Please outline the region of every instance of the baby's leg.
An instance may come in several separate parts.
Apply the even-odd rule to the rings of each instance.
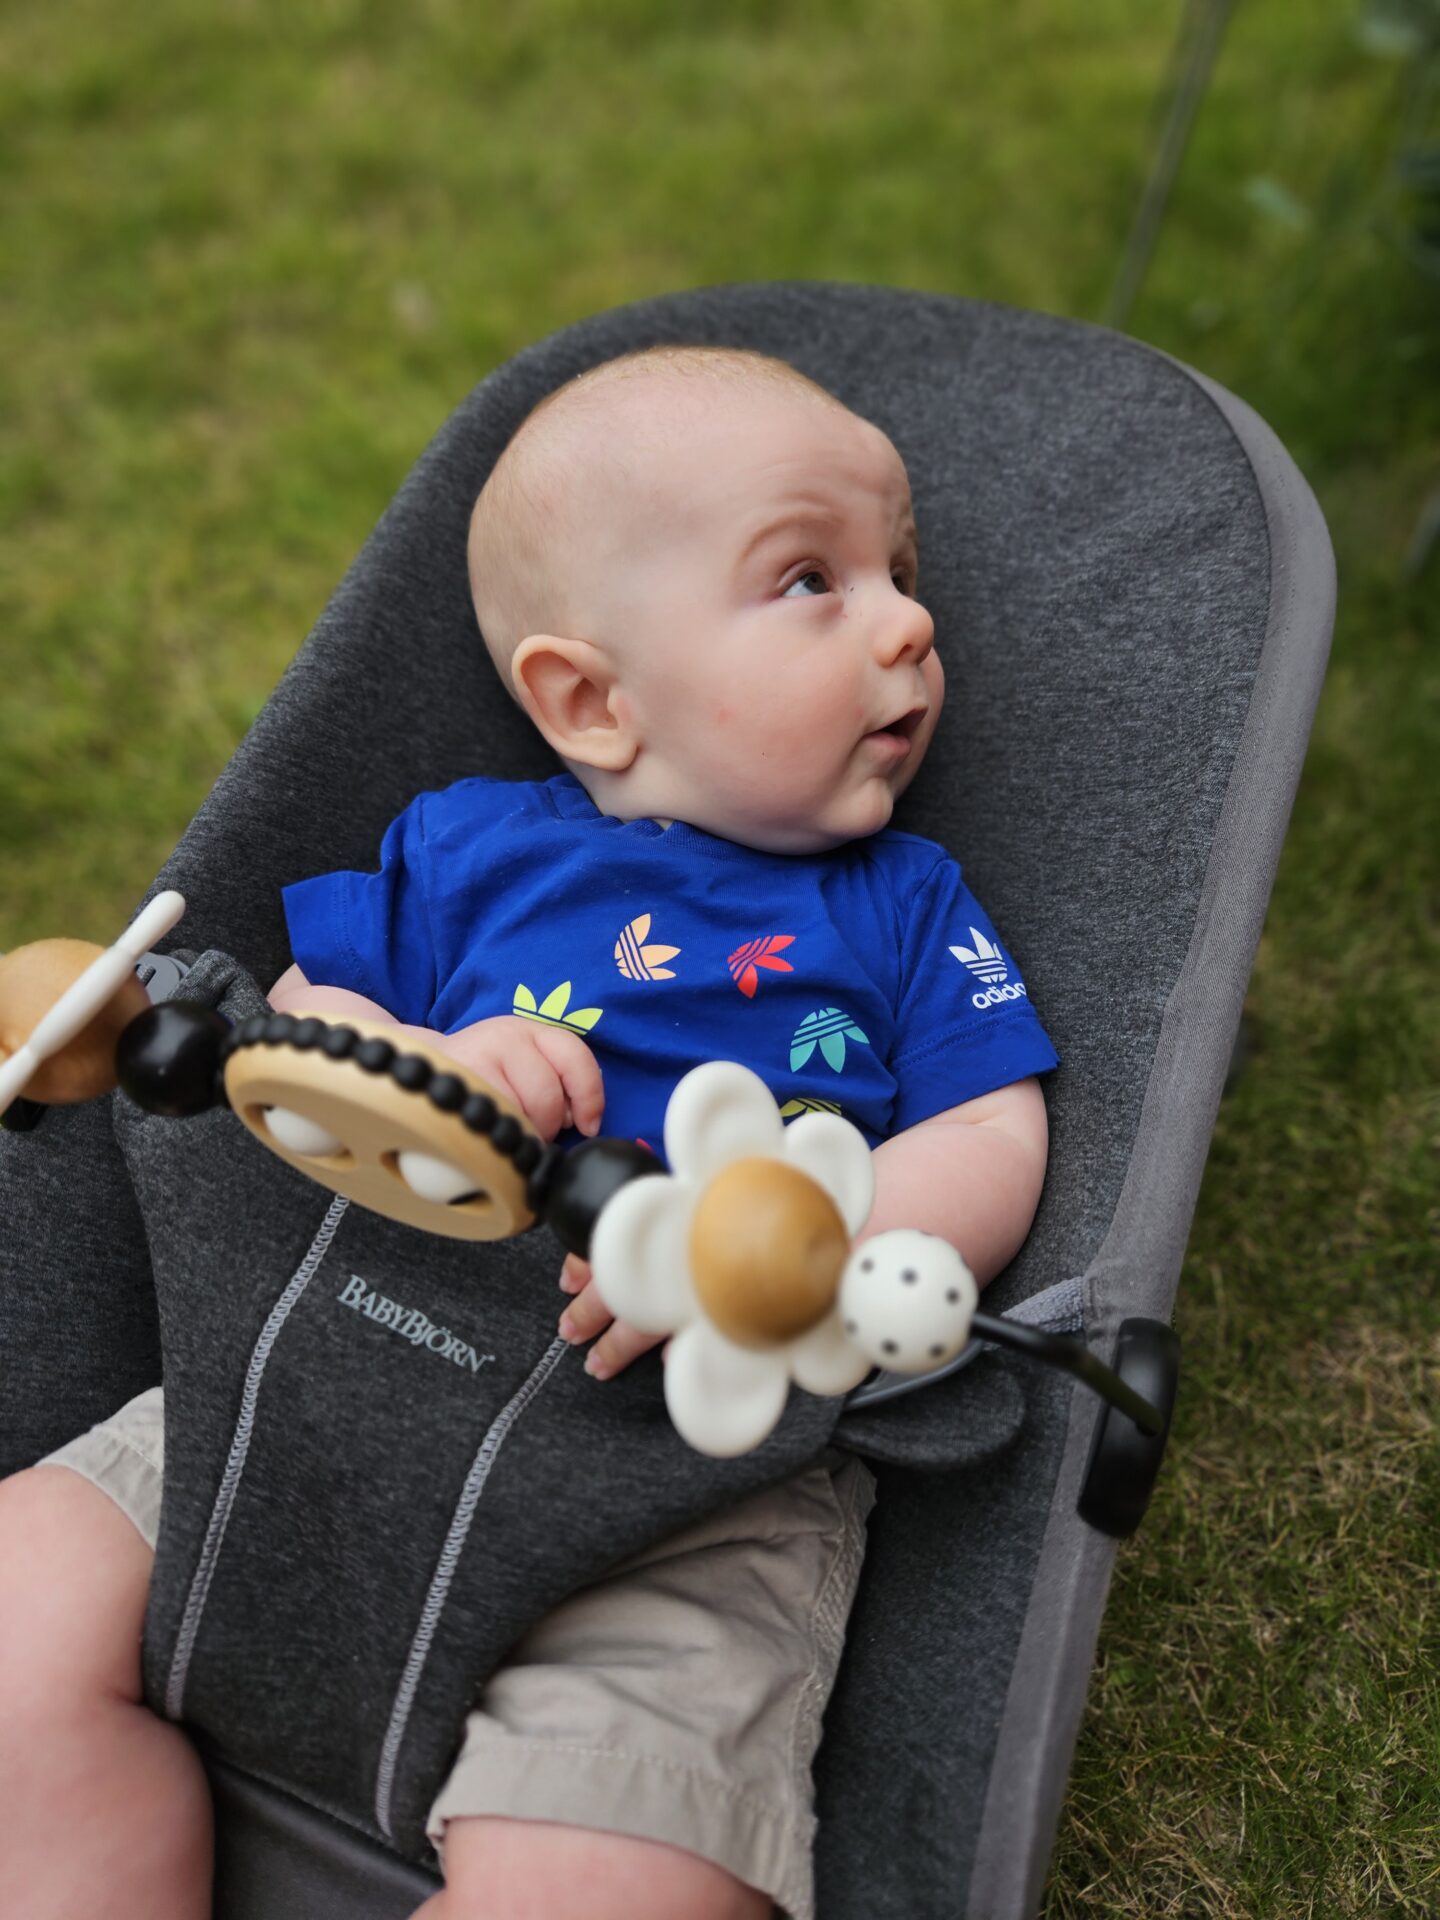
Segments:
[[[482,1817],[451,1821],[447,1841],[447,1887],[417,1910],[410,1920],[562,1920],[721,1920],[771,1920],[772,1899],[713,1862],[677,1847],[623,1835],[549,1823]]]
[[[105,1915],[107,1920],[202,1920],[210,1914],[213,1832],[210,1794],[201,1761],[182,1732],[141,1705],[140,1642],[154,1551],[125,1514],[99,1488],[67,1467],[43,1464],[0,1481],[0,1888],[6,1889],[6,1909],[29,1920],[74,1920],[77,1915]]]
[[[862,1462],[831,1450],[813,1467],[663,1541],[562,1602],[527,1633],[483,1690],[451,1773],[429,1816],[428,1832],[442,1852],[446,1886],[412,1920],[769,1920],[773,1900],[788,1920],[814,1920],[812,1761],[859,1574],[874,1481]]]

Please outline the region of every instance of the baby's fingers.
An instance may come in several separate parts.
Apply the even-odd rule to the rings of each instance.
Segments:
[[[664,1334],[642,1333],[625,1322],[616,1320],[592,1281],[587,1282],[562,1315],[559,1325],[560,1334],[573,1344],[581,1344],[603,1333],[586,1358],[586,1371],[602,1380],[612,1377],[637,1357],[668,1337]],[[588,1264],[571,1255],[566,1264],[573,1260],[588,1273]]]
[[[610,1324],[614,1317],[592,1281],[585,1285],[562,1314],[558,1329],[562,1337],[576,1344],[588,1341]]]
[[[566,1100],[566,1122],[591,1138],[598,1133],[604,1106],[603,1076],[593,1053],[577,1034],[564,1029],[540,1029],[533,1037],[537,1051],[545,1058],[561,1080]]]
[[[665,1334],[644,1333],[617,1319],[586,1357],[585,1370],[600,1380],[608,1379],[630,1364],[635,1359],[669,1337]]]

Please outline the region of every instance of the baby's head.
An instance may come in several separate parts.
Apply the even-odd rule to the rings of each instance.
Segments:
[[[745,351],[687,347],[651,349],[603,364],[560,388],[530,414],[507,446],[475,506],[469,538],[470,579],[481,630],[504,684],[603,812],[621,819],[682,820],[720,837],[779,854],[816,852],[881,830],[923,758],[938,719],[944,688],[929,615],[915,598],[918,557],[907,475],[890,439],[787,364]]]

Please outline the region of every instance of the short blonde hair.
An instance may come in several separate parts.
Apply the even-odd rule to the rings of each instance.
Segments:
[[[510,666],[520,642],[531,632],[568,633],[576,613],[563,563],[578,487],[604,479],[604,467],[619,481],[629,465],[623,444],[596,449],[591,435],[585,450],[585,472],[577,477],[575,459],[583,432],[613,399],[615,389],[639,380],[672,377],[683,381],[782,386],[843,409],[843,403],[788,362],[748,349],[691,345],[662,345],[630,351],[570,379],[541,400],[512,435],[479,495],[472,512],[467,549],[471,591],[482,636],[509,695],[519,705]]]

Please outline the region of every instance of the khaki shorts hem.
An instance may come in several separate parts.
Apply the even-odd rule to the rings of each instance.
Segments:
[[[770,1896],[792,1920],[814,1920],[813,1885],[814,1818],[785,1819],[744,1789],[681,1762],[619,1748],[512,1738],[482,1743],[471,1739],[430,1811],[426,1831],[442,1861],[446,1819],[493,1815],[585,1827],[668,1843],[712,1861]]]
[[[64,1467],[95,1485],[129,1518],[153,1553],[157,1542],[163,1484],[163,1399],[161,1389],[155,1387],[131,1401],[115,1415],[73,1439],[35,1464]]]

